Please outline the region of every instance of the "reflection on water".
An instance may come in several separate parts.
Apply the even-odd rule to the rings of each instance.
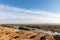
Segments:
[[[38,32],[42,32],[48,34],[56,35],[60,35],[60,33],[57,32],[47,31],[39,29],[35,29],[34,31]]]

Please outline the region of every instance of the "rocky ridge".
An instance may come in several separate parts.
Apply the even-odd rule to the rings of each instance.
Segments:
[[[38,33],[32,31],[20,30],[13,29],[5,27],[0,26],[0,40],[55,40],[59,40],[60,38],[58,39],[57,36],[50,35],[50,34]]]

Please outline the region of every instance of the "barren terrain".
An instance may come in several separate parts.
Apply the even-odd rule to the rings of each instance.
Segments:
[[[32,31],[22,30],[18,30],[5,27],[0,26],[0,40],[60,40],[60,37],[58,36],[51,35],[49,34],[41,33],[37,33]]]

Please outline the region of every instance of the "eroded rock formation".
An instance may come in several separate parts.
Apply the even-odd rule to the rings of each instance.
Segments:
[[[56,37],[58,36],[54,37],[53,35],[41,33],[37,33],[32,31],[21,30],[17,30],[9,28],[3,27],[0,26],[0,40],[57,40]],[[59,39],[60,39],[60,38],[59,37]]]

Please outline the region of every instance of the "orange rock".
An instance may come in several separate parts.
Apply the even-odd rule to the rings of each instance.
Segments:
[[[47,40],[54,40],[54,36],[49,34],[40,33],[36,33],[32,31],[21,30],[17,30],[9,28],[3,27],[0,26],[0,40],[44,40],[42,39]]]
[[[41,38],[42,37],[46,34],[42,33],[38,33],[34,39],[35,40],[40,40]]]
[[[54,40],[54,36],[49,34],[46,34],[45,36],[46,40]]]

